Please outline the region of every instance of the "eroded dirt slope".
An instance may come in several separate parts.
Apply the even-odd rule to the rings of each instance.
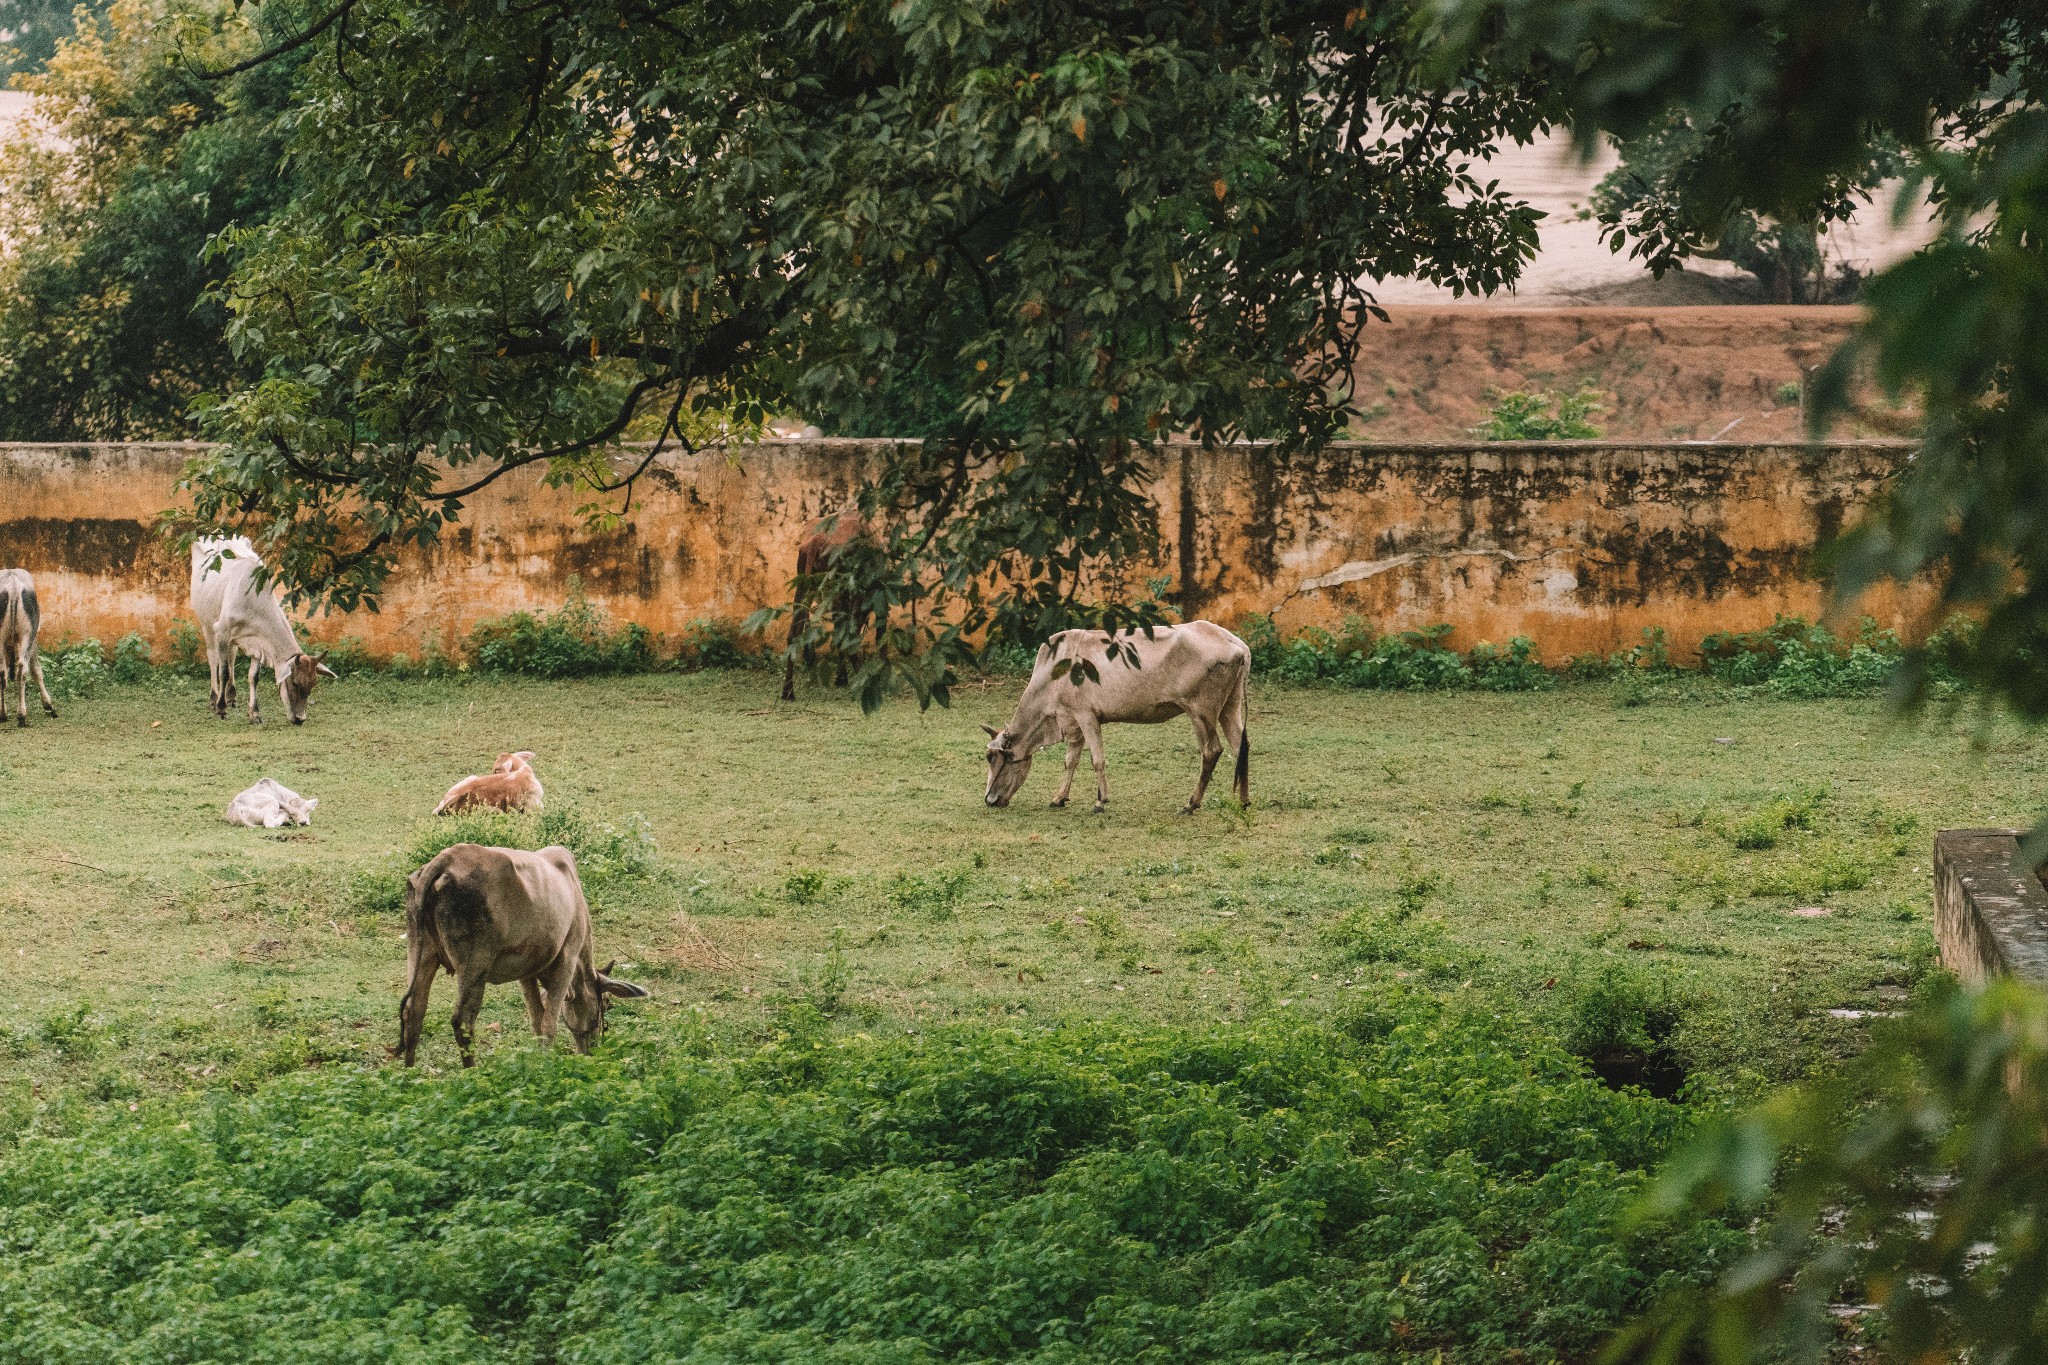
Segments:
[[[1602,391],[1605,411],[1593,420],[1609,438],[1756,441],[1798,439],[1802,434],[1801,395],[1808,378],[1852,332],[1860,312],[1852,306],[1717,306],[1638,308],[1599,307],[1510,309],[1458,306],[1391,308],[1389,322],[1368,327],[1359,369],[1359,400],[1371,416],[1355,429],[1360,438],[1379,440],[1454,440],[1467,438],[1502,391],[1539,389],[1568,393],[1586,385]],[[1865,418],[1838,426],[1836,436],[1911,434],[1906,419],[1880,403],[1866,408]]]

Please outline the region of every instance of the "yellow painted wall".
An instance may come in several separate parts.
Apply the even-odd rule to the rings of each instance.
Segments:
[[[1821,446],[1592,442],[1531,444],[1342,444],[1309,459],[1287,460],[1260,446],[1164,450],[1155,487],[1162,562],[1104,567],[1131,588],[1161,577],[1194,612],[1232,625],[1248,612],[1274,612],[1286,631],[1360,615],[1389,630],[1450,621],[1457,644],[1529,634],[1548,659],[1635,643],[1643,626],[1664,626],[1681,649],[1709,631],[1767,626],[1777,612],[1818,615],[1826,593],[1810,562],[1817,545],[1856,516],[1911,448],[1893,441]],[[817,517],[842,507],[878,443],[827,440],[774,442],[728,455],[667,456],[642,480],[631,516],[618,532],[590,534],[574,513],[588,495],[548,488],[524,471],[474,497],[434,551],[404,559],[378,612],[315,621],[321,637],[360,636],[377,652],[415,651],[428,634],[450,646],[484,617],[559,605],[574,574],[595,605],[674,637],[697,617],[738,618],[785,597],[796,544]],[[115,639],[133,629],[160,641],[186,607],[187,571],[152,530],[193,447],[170,445],[0,446],[0,565],[25,567],[37,576],[48,636]],[[1888,625],[1911,631],[1922,596],[1864,603]]]

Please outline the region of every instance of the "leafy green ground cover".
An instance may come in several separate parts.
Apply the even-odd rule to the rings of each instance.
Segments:
[[[608,1059],[522,1057],[435,1081],[387,1070],[338,1072],[109,1115],[72,1138],[30,1141],[0,1161],[0,1362],[648,1361],[1393,1361],[1538,1362],[1583,1359],[1607,1329],[1659,1293],[1725,1262],[1738,1234],[1717,1221],[1681,1219],[1617,1235],[1615,1221],[1687,1118],[1679,1106],[1590,1081],[1567,1053],[1519,1039],[1485,1015],[1413,998],[1367,1005],[1328,1028],[1287,1021],[1182,1029],[1098,1024],[1016,1030],[961,1025],[890,1042],[802,1031],[741,1061],[677,1047],[612,1050]]]

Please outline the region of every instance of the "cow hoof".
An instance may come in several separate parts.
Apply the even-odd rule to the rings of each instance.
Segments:
[[[1179,813],[1183,815],[1194,815],[1200,808],[1192,803],[1188,803],[1179,808]]]
[[[29,724],[25,713],[18,716],[17,721],[17,728],[27,729]]]
[[[1098,815],[1106,813],[1107,807],[1105,803],[1097,803],[1092,808],[1092,813]]]
[[[1068,800],[1064,798],[1050,801],[1049,807],[1055,809],[1064,809],[1068,804]]]
[[[48,718],[53,720],[58,718],[58,712],[52,707],[46,705],[44,709]]]

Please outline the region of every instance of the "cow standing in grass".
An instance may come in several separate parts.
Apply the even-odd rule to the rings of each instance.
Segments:
[[[524,994],[527,1016],[535,1035],[553,1040],[559,1022],[567,1022],[575,1051],[586,1054],[601,1031],[611,997],[646,998],[648,990],[594,968],[590,917],[572,851],[555,845],[534,852],[464,843],[449,847],[406,879],[408,979],[401,1005],[399,1042],[392,1050],[407,1066],[414,1063],[433,979],[444,968],[456,977],[458,994],[451,1024],[464,1066],[474,1066],[474,1026],[487,984],[519,981]]]
[[[1097,784],[1096,813],[1105,810],[1108,798],[1101,727],[1111,722],[1158,723],[1184,713],[1191,720],[1202,751],[1199,781],[1183,812],[1192,813],[1201,807],[1216,764],[1225,751],[1236,751],[1235,790],[1238,801],[1249,804],[1248,694],[1251,651],[1235,634],[1211,622],[1196,621],[1115,636],[1096,630],[1069,630],[1052,636],[1037,652],[1033,672],[1011,720],[1000,730],[988,726],[986,805],[1005,808],[1028,775],[1035,751],[1063,741],[1068,745],[1063,783],[1050,805],[1066,806],[1084,745],[1091,758]]]
[[[24,570],[13,568],[0,570],[0,716],[4,716],[7,684],[12,681],[18,685],[17,725],[27,728],[27,686],[32,674],[45,712],[53,720],[58,715],[43,676],[38,646],[40,620],[38,599],[32,577]]]
[[[305,654],[277,599],[255,580],[261,561],[251,543],[243,538],[197,540],[192,549],[191,603],[209,663],[212,707],[222,720],[236,701],[234,677],[238,652],[249,655],[248,708],[250,723],[262,723],[256,685],[262,665],[271,667],[282,701],[293,724],[304,724],[308,699],[319,677],[337,676],[322,661],[323,655]]]

